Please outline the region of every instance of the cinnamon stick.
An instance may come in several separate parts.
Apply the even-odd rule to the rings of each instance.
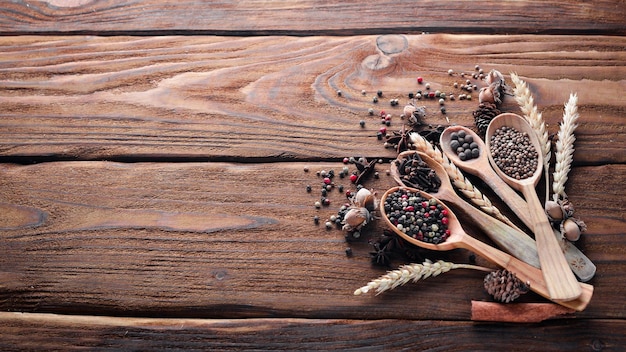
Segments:
[[[535,323],[567,314],[575,313],[575,310],[567,308],[557,304],[551,303],[506,303],[508,304],[480,301],[472,301],[471,318],[474,321],[507,322],[524,323]]]

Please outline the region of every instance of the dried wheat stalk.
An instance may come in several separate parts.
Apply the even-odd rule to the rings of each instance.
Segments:
[[[571,168],[571,164],[573,160],[574,146],[575,139],[574,132],[578,125],[576,123],[579,117],[577,106],[577,94],[570,94],[569,100],[564,107],[563,119],[558,132],[558,140],[556,143],[556,160],[555,169],[553,175],[553,201],[567,198],[565,191],[565,184],[568,179],[568,174]]]
[[[410,138],[416,149],[425,153],[443,166],[453,185],[468,199],[479,207],[482,211],[511,226],[516,228],[516,225],[499,211],[496,207],[492,205],[491,201],[466,178],[453,162],[448,159],[439,149],[430,143],[420,135],[416,133],[412,133]]]
[[[405,284],[411,281],[416,282],[421,279],[425,279],[429,277],[434,277],[451,270],[461,268],[478,270],[488,272],[494,271],[493,269],[469,264],[457,264],[440,260],[434,263],[427,259],[423,264],[412,264],[402,265],[397,269],[389,272],[377,279],[370,281],[367,285],[355,290],[354,295],[358,295],[365,294],[374,289],[377,295],[383,292]]]
[[[510,73],[511,80],[515,85],[513,92],[516,100],[525,118],[529,123],[537,136],[541,145],[541,151],[543,155],[546,190],[546,202],[549,197],[549,166],[551,155],[551,147],[545,122],[541,114],[534,103],[534,99],[527,84],[515,73]]]

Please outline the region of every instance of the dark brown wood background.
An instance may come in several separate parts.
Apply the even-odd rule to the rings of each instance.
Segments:
[[[187,350],[471,350],[616,351],[626,349],[626,305],[625,301],[626,243],[625,199],[626,146],[626,5],[625,1],[494,2],[444,1],[348,2],[279,1],[199,2],[54,0],[2,2],[0,8],[0,350],[63,350],[67,349],[130,350],[180,349]],[[470,320],[470,301],[491,299],[482,289],[483,272],[457,270],[376,296],[352,296],[354,290],[387,271],[370,263],[370,243],[383,229],[374,223],[360,240],[347,244],[340,230],[313,225],[313,215],[326,220],[346,198],[335,190],[330,192],[331,206],[316,210],[319,169],[341,171],[343,157],[360,156],[385,161],[376,166],[381,178],[368,180],[366,186],[382,192],[394,184],[385,171],[395,152],[376,139],[380,119],[367,115],[369,107],[394,114],[390,131],[401,129],[399,116],[409,93],[419,88],[414,79],[421,75],[437,89],[449,91],[461,78],[446,71],[473,72],[475,66],[508,74],[515,72],[528,83],[551,132],[555,134],[570,92],[578,93],[580,116],[573,167],[566,190],[588,230],[577,245],[597,266],[594,297],[585,311],[535,324],[476,323]],[[478,99],[446,103],[450,123],[471,126]],[[435,101],[423,101],[429,111],[425,121],[434,125],[448,124]],[[424,253],[429,258],[468,262],[470,253],[460,250],[447,253]],[[520,113],[515,101],[507,96],[502,110]],[[377,89],[385,93],[378,105],[370,102]],[[523,302],[547,302],[532,293]],[[392,98],[400,99],[399,107],[388,106]],[[468,225],[474,236],[485,239]]]

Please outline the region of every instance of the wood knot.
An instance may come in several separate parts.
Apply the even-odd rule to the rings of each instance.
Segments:
[[[403,35],[382,35],[376,38],[376,46],[380,53],[376,54],[370,55],[363,60],[362,65],[371,70],[380,70],[386,68],[391,65],[392,59],[388,56],[400,53],[408,48],[408,39]]]
[[[383,54],[388,55],[396,54],[402,52],[408,48],[408,42],[407,38],[403,35],[382,35],[376,38],[376,43],[378,48]]]

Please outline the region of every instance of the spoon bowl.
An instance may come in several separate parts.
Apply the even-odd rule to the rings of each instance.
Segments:
[[[478,209],[464,200],[456,193],[452,184],[445,170],[442,165],[424,153],[415,151],[406,151],[398,154],[398,160],[404,160],[416,153],[427,166],[434,171],[437,176],[442,182],[436,192],[430,191],[429,194],[439,199],[454,205],[469,219],[479,226],[484,233],[500,248],[521,260],[535,267],[540,268],[540,263],[535,242],[533,239],[519,229],[513,228]],[[398,162],[393,162],[390,169],[390,173],[399,186],[404,186],[400,173],[397,166]]]
[[[508,184],[513,188],[522,192],[530,186],[533,190],[533,193],[536,195],[534,188],[539,181],[542,175],[544,161],[544,157],[542,153],[542,147],[535,132],[525,119],[516,114],[510,113],[504,113],[497,116],[490,123],[486,132],[486,144],[487,148],[486,153],[491,164],[496,173]],[[533,147],[537,153],[537,166],[531,176],[526,178],[520,179],[513,178],[507,174],[496,165],[491,152],[491,138],[500,127],[511,127],[522,133],[527,135]]]
[[[576,299],[581,293],[580,287],[565,258],[558,242],[554,235],[543,207],[538,199],[535,187],[542,175],[543,161],[542,149],[538,138],[531,126],[521,116],[510,113],[504,113],[494,118],[490,123],[486,132],[487,149],[489,160],[497,174],[508,184],[515,189],[521,191],[528,205],[531,224],[537,244],[537,249],[544,277],[552,299],[565,301]],[[523,179],[518,179],[511,177],[498,167],[493,158],[491,150],[491,137],[503,126],[511,127],[527,135],[538,156],[536,168],[531,176]]]
[[[532,230],[534,225],[530,212],[528,210],[528,203],[495,172],[490,163],[489,158],[489,153],[486,145],[483,141],[475,132],[468,128],[461,126],[450,126],[443,131],[440,140],[441,149],[446,156],[459,168],[463,171],[478,177],[496,193],[499,197],[516,215],[528,228]],[[564,242],[561,249],[570,268],[582,282],[586,282],[590,280],[594,277],[596,271],[596,267],[591,260],[574,245],[568,242]],[[479,157],[474,159],[462,161],[457,154],[450,146],[451,139],[451,133],[463,131],[468,135],[472,136],[480,151]],[[553,234],[558,241],[562,236],[560,231],[553,229]],[[508,252],[525,261],[531,263],[512,252],[507,250]],[[445,199],[434,193],[434,195],[445,201]]]
[[[404,240],[416,246],[430,250],[439,251],[446,251],[458,248],[463,248],[471,251],[497,265],[512,272],[521,280],[530,286],[531,290],[546,298],[551,299],[548,289],[541,270],[527,264],[510,255],[477,240],[465,233],[456,215],[444,204],[438,199],[427,193],[413,188],[395,187],[388,190],[381,196],[380,211],[382,219],[390,229]],[[385,210],[386,199],[400,189],[414,194],[418,194],[425,199],[429,200],[433,199],[447,211],[449,237],[439,244],[428,243],[408,235],[391,222]],[[584,310],[590,301],[593,294],[593,286],[582,283],[577,283],[582,294],[574,300],[555,302],[566,307],[580,311]]]
[[[440,137],[440,146],[442,150],[450,160],[458,166],[460,164],[471,165],[472,169],[476,170],[480,167],[488,164],[487,149],[481,138],[472,130],[463,126],[456,125],[447,127],[442,133]],[[451,145],[453,133],[457,133],[462,131],[468,136],[472,136],[472,141],[478,145],[479,153],[478,158],[474,158],[463,160],[459,157],[456,151],[452,149]]]
[[[464,171],[478,177],[490,187],[498,196],[503,201],[513,210],[523,223],[531,229],[532,221],[527,210],[528,206],[525,200],[514,191],[493,169],[490,164],[489,157],[489,150],[487,146],[479,136],[475,132],[468,128],[461,126],[452,126],[445,129],[441,135],[440,140],[441,149],[446,156],[458,167]],[[468,135],[472,136],[480,151],[478,158],[466,160],[461,160],[455,151],[450,146],[452,133],[457,133],[462,130]]]

